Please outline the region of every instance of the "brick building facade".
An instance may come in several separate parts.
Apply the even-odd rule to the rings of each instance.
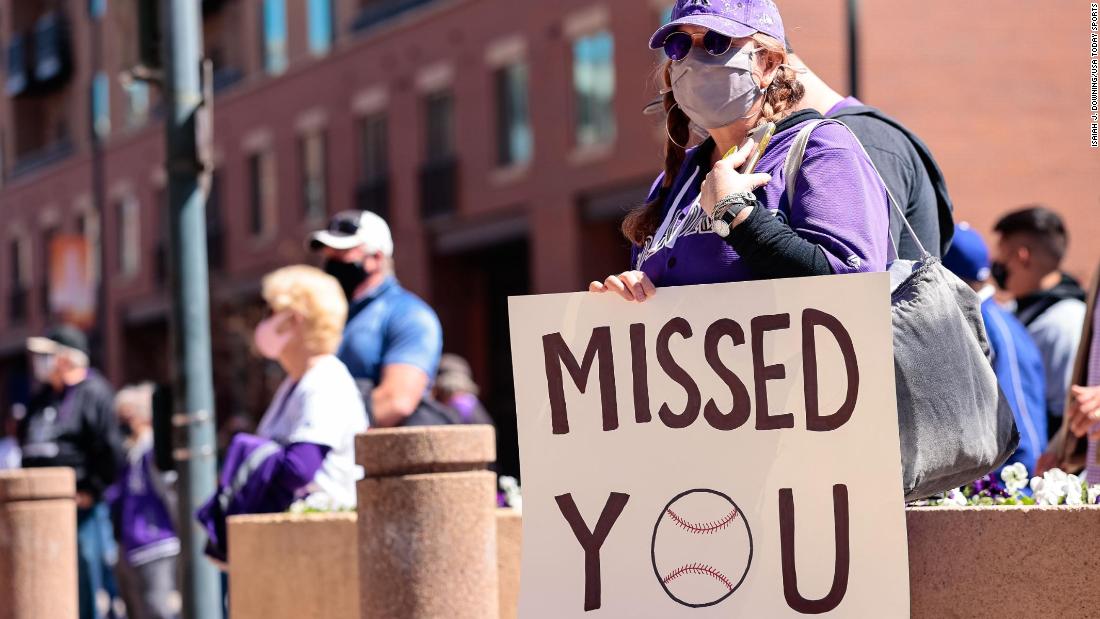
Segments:
[[[640,112],[654,94],[652,75],[659,57],[644,44],[671,4],[668,0],[533,0],[205,0],[205,48],[215,67],[215,173],[208,216],[218,415],[258,415],[265,404],[272,371],[249,353],[250,333],[259,313],[259,277],[277,266],[308,260],[303,237],[335,210],[366,207],[386,215],[394,231],[399,279],[436,306],[445,328],[445,348],[468,356],[510,443],[511,387],[505,300],[508,295],[568,291],[625,266],[628,247],[616,230],[623,210],[639,201],[660,165],[661,121]],[[49,323],[45,275],[49,237],[59,233],[85,233],[99,246],[104,284],[101,366],[114,383],[170,377],[164,221],[163,132],[155,89],[119,77],[137,62],[136,0],[0,0],[0,27],[6,95],[0,101],[0,374],[7,403],[19,396],[23,340]],[[1036,10],[1003,0],[978,4],[906,1],[861,3],[862,97],[906,122],[929,142],[944,168],[960,215],[984,231],[1002,210],[1041,201],[1065,213],[1073,235],[1068,269],[1081,277],[1092,272],[1096,257],[1090,242],[1100,231],[1097,152],[1088,148],[1087,2],[1063,2]],[[816,72],[843,91],[847,87],[844,1],[781,0],[791,41]],[[504,449],[504,468],[514,469],[515,452]],[[102,210],[93,191],[101,173]]]

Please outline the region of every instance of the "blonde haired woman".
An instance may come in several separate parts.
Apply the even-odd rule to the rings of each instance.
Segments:
[[[283,512],[296,500],[308,497],[334,509],[355,506],[355,484],[360,472],[354,461],[354,436],[368,429],[367,415],[356,385],[345,365],[334,356],[347,315],[347,302],[336,279],[311,266],[291,266],[272,272],[262,281],[262,295],[268,306],[268,315],[255,328],[254,343],[259,355],[278,362],[287,374],[258,426],[257,435],[236,434],[228,447],[217,493],[198,511],[197,517],[208,533],[207,554],[219,562],[227,561],[226,517],[237,514]]]
[[[271,313],[256,328],[254,341],[258,352],[266,358],[277,361],[287,374],[258,426],[257,434],[284,446],[281,488],[292,498],[322,492],[337,507],[355,506],[355,483],[358,469],[354,462],[354,435],[367,430],[367,417],[356,384],[344,364],[335,357],[347,315],[347,302],[338,281],[318,269],[307,266],[290,266],[275,271],[264,278],[261,291]]]
[[[651,48],[663,48],[668,59],[660,73],[668,139],[665,150],[665,170],[656,180],[646,203],[629,214],[622,227],[633,246],[631,270],[589,284],[592,292],[614,291],[627,300],[643,301],[657,292],[655,287],[886,270],[888,242],[888,203],[885,187],[855,137],[840,123],[814,127],[789,197],[783,163],[800,129],[821,116],[812,110],[797,111],[804,91],[796,72],[786,65],[785,34],[780,14],[772,0],[677,0],[671,22],[657,30],[650,40]],[[748,135],[766,121],[776,123],[776,133],[751,174],[737,172],[757,146]],[[697,147],[687,148],[693,135],[707,136]]]

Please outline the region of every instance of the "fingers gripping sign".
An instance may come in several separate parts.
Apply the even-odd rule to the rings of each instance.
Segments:
[[[599,293],[611,291],[618,293],[624,300],[642,302],[656,295],[656,288],[647,274],[641,271],[628,271],[619,274],[609,276],[602,282],[594,281],[589,284],[589,291]]]

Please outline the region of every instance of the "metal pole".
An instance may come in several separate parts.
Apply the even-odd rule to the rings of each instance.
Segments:
[[[847,24],[848,46],[849,91],[852,97],[859,98],[860,94],[859,49],[859,0],[847,0]]]
[[[203,170],[198,151],[196,120],[203,102],[200,63],[203,48],[200,5],[196,0],[161,0],[166,118],[166,161],[169,203],[170,278],[173,292],[172,329],[175,359],[175,403],[172,421],[176,436],[174,453],[179,477],[179,517],[180,521],[183,619],[210,619],[222,616],[220,576],[214,566],[203,554],[206,537],[192,516],[199,505],[212,495],[215,489],[214,406],[211,363],[209,300],[205,230],[205,197],[201,183]]]
[[[97,215],[97,226],[93,260],[96,289],[95,318],[92,337],[93,364],[106,371],[110,357],[107,349],[116,345],[108,340],[106,331],[107,319],[106,246],[104,240],[107,217],[107,203],[105,189],[105,168],[103,140],[97,127],[94,106],[89,105],[88,109],[91,144],[91,163],[93,208]],[[95,70],[93,80],[103,68],[103,15],[98,15],[93,22],[91,39],[93,66]],[[89,237],[86,229],[85,238]]]

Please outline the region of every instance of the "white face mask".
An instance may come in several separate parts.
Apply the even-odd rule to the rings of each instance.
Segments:
[[[692,122],[706,129],[715,129],[729,125],[748,116],[754,104],[764,93],[753,78],[752,71],[755,48],[732,49],[720,56],[714,56],[695,46],[686,58],[671,65],[670,74],[673,93],[678,104]]]
[[[31,359],[32,365],[32,372],[35,379],[41,383],[49,383],[56,364],[56,358],[54,355],[38,354],[34,354]]]

